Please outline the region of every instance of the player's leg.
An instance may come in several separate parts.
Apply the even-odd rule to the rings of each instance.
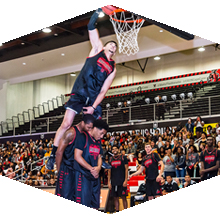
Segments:
[[[148,201],[150,201],[150,200],[154,199],[154,197],[152,193],[152,181],[150,180],[146,180],[146,192],[148,196]]]
[[[68,101],[65,106],[66,110],[61,126],[58,129],[55,136],[53,148],[50,156],[47,162],[46,167],[47,169],[51,170],[54,168],[55,158],[56,153],[59,143],[65,132],[65,131],[71,127],[76,114],[79,114],[85,104],[85,97],[81,96],[77,94],[72,94],[70,99]]]
[[[119,212],[119,197],[114,197],[114,203],[116,212]]]
[[[92,194],[91,205],[90,207],[98,210],[100,206],[100,196],[101,182],[99,177],[97,180],[93,181],[91,181],[92,185]]]
[[[124,209],[127,209],[127,197],[126,199],[127,193],[127,187],[120,186],[121,189],[118,190],[120,190],[119,194],[120,192],[120,197],[122,198]]]
[[[48,160],[46,166],[47,169],[52,170],[54,166],[55,161],[55,157],[58,146],[60,141],[64,134],[66,130],[70,128],[73,122],[74,118],[76,114],[76,112],[72,110],[68,109],[67,109],[65,113],[64,118],[61,125],[58,129],[55,136],[52,151]]]

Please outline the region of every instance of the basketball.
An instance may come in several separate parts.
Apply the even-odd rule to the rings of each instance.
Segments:
[[[102,7],[103,12],[108,15],[110,15],[111,12],[119,8],[111,5],[107,5],[107,6]]]

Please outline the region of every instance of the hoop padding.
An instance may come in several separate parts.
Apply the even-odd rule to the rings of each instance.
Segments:
[[[128,12],[122,9],[117,9],[110,14],[110,20],[114,28],[114,30],[116,34],[119,46],[119,53],[127,54],[128,56],[136,54],[139,50],[138,43],[137,39],[139,31],[145,20],[143,19],[139,19],[138,16],[137,16],[132,13],[131,12],[129,16],[125,13]]]

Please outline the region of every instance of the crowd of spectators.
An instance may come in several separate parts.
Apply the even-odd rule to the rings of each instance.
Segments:
[[[142,159],[145,154],[145,142],[149,142],[154,150],[158,153],[165,166],[164,171],[164,177],[169,176],[176,178],[180,178],[180,182],[184,183],[186,174],[195,179],[198,183],[200,178],[199,172],[200,168],[200,154],[207,146],[206,138],[212,135],[214,142],[214,146],[220,150],[220,132],[219,123],[216,124],[216,127],[209,126],[206,128],[200,116],[199,116],[193,121],[190,117],[186,123],[178,123],[177,126],[171,128],[167,126],[164,132],[160,134],[159,129],[155,129],[153,134],[146,130],[146,134],[141,134],[141,132],[137,132],[134,130],[131,132],[127,131],[123,132],[115,132],[112,134],[107,134],[102,141],[103,155],[107,163],[111,155],[111,150],[113,146],[117,146],[121,154],[127,156],[128,161],[133,162],[135,157],[137,168],[138,170],[140,168]],[[103,175],[103,182],[106,182],[107,175]]]
[[[53,139],[49,140],[35,140],[35,142],[31,139],[27,142],[21,142],[19,139],[17,143],[7,141],[6,143],[0,144],[0,175],[5,176],[9,178],[21,181],[28,185],[35,186],[55,186],[55,183],[57,176],[56,170],[46,170],[45,167],[43,158],[49,156],[51,152],[53,145]]]
[[[214,141],[214,146],[220,150],[220,130],[219,123],[214,127],[208,126],[205,130],[204,123],[199,115],[194,122],[190,119],[185,124],[179,123],[174,127],[167,127],[163,133],[159,133],[159,129],[155,129],[154,133],[150,133],[147,129],[145,134],[142,134],[134,130],[131,132],[128,131],[122,132],[107,133],[102,140],[103,157],[107,163],[112,155],[112,146],[118,146],[120,153],[126,156],[130,162],[135,161],[137,169],[139,169],[141,165],[142,159],[145,154],[145,142],[149,142],[154,150],[158,153],[165,166],[164,173],[164,178],[169,175],[174,178],[180,178],[180,182],[183,183],[186,174],[193,178],[196,177],[195,181],[199,182],[199,172],[200,166],[199,155],[206,147],[206,140],[207,136],[212,136]],[[37,140],[33,141],[31,138],[28,142],[21,142],[20,140],[16,143],[7,141],[6,143],[0,144],[0,175],[6,176],[9,178],[21,181],[28,185],[37,186],[55,186],[56,182],[57,174],[56,170],[46,170],[42,158],[49,156],[53,146],[53,138],[50,140]],[[103,184],[107,186],[107,171],[103,169],[100,174]]]

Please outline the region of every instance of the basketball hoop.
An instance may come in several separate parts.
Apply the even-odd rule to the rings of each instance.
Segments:
[[[110,17],[110,21],[112,22],[117,38],[119,45],[119,53],[127,54],[128,56],[136,54],[139,50],[137,39],[137,38],[139,31],[145,20],[140,18],[136,15],[125,10],[121,9],[117,9],[112,11],[109,15]]]

